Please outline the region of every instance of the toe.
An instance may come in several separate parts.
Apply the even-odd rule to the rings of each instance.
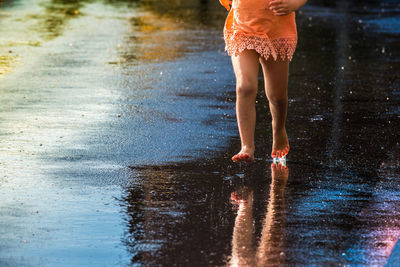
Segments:
[[[238,153],[232,157],[232,161],[237,162],[243,161],[246,162],[251,162],[255,159],[254,158],[250,153],[244,152],[240,152]]]
[[[289,151],[289,147],[288,147],[284,148],[284,149],[279,151],[279,157],[283,157],[287,155]]]
[[[250,159],[250,155],[247,153],[239,153],[237,154],[232,157],[232,161],[236,162],[244,160],[246,160]]]
[[[232,192],[231,195],[231,199],[235,201],[239,200],[238,199],[238,198],[235,192]]]

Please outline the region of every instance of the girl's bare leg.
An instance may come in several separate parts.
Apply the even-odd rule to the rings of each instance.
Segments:
[[[232,204],[237,205],[238,209],[236,217],[233,231],[232,242],[232,252],[231,259],[228,266],[256,266],[255,258],[255,252],[253,244],[253,234],[254,230],[253,219],[253,190],[247,187],[244,187],[235,192],[231,193]]]
[[[236,78],[236,112],[241,142],[241,148],[240,152],[233,156],[232,160],[236,162],[241,161],[251,162],[254,161],[254,152],[255,148],[254,143],[254,136],[256,117],[255,102],[258,86],[259,54],[253,50],[245,50],[237,56],[232,56],[232,62]]]
[[[285,189],[289,174],[289,169],[285,166],[279,164],[271,163],[271,180],[268,203],[266,213],[264,218],[260,241],[256,253],[258,262],[257,266],[285,266],[284,257],[280,254],[284,251],[285,241],[285,234],[284,230],[285,218]]]
[[[289,144],[285,127],[288,103],[287,90],[289,64],[289,60],[285,60],[277,59],[276,61],[270,57],[268,60],[261,58],[260,59],[263,71],[265,84],[265,91],[268,98],[272,119],[273,141],[271,157],[275,158],[285,156],[289,151]]]

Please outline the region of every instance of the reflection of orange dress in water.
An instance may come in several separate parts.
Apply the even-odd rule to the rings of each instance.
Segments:
[[[229,55],[236,55],[246,49],[253,49],[266,59],[271,55],[275,60],[279,57],[283,60],[286,58],[291,60],[295,50],[297,42],[297,33],[294,12],[284,16],[276,16],[269,8],[269,4],[270,0],[233,0],[233,3],[225,23],[224,31],[225,49]],[[229,0],[220,0],[221,4],[229,10]]]

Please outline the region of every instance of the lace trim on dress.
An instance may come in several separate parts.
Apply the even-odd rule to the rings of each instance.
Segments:
[[[266,36],[247,35],[238,31],[234,31],[224,30],[224,37],[226,45],[225,48],[229,55],[237,55],[246,49],[253,49],[266,59],[268,59],[271,55],[276,61],[279,55],[282,60],[286,58],[291,61],[297,44],[297,37],[285,37],[281,38],[273,39],[272,40]]]

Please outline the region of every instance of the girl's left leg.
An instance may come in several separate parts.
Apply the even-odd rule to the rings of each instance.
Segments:
[[[270,57],[267,61],[261,57],[260,60],[262,66],[265,84],[265,91],[269,101],[270,110],[272,118],[273,142],[271,157],[273,158],[285,156],[289,151],[289,144],[285,127],[288,103],[287,88],[288,81],[289,61],[288,59],[284,60],[279,59],[275,60]]]

